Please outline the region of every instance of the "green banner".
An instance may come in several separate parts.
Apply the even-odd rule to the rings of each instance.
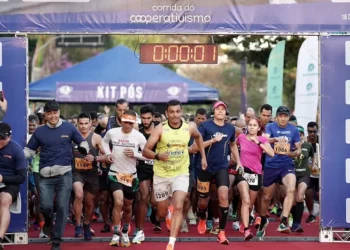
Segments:
[[[275,116],[275,113],[278,107],[282,105],[283,89],[283,77],[284,63],[285,45],[285,41],[280,41],[273,49],[270,54],[268,62],[268,73],[267,96],[267,103],[273,107],[273,116]]]

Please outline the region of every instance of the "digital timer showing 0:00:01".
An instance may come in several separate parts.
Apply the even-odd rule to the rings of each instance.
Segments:
[[[140,63],[147,64],[216,64],[218,60],[217,45],[211,44],[141,44],[140,51]]]

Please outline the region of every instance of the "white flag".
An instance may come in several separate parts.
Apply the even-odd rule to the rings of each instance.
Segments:
[[[319,56],[319,50],[318,37],[308,37],[303,43],[299,51],[297,67],[297,73],[295,95],[295,110],[294,114],[296,117],[299,125],[304,127],[305,135],[307,135],[307,124],[311,121],[317,122],[316,121],[318,103],[319,81],[319,72],[318,68]]]

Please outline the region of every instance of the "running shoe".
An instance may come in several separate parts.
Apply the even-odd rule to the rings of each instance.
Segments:
[[[226,237],[225,235],[225,231],[221,231],[218,233],[217,242],[219,242],[221,244],[228,245],[229,243],[229,242]]]
[[[296,223],[293,223],[291,231],[293,232],[302,233],[304,232],[303,229],[300,224],[295,222]]]
[[[269,222],[267,219],[266,222],[262,227],[260,224],[259,230],[258,228],[256,236],[260,239],[261,239],[265,236],[266,230],[267,225],[268,227]]]
[[[277,229],[278,232],[289,234],[291,233],[291,231],[289,227],[290,226],[285,225],[284,223],[280,223],[279,227]]]
[[[180,230],[181,233],[188,233],[189,231],[188,226],[186,220],[183,220],[182,223]]]
[[[77,225],[75,228],[75,236],[76,238],[84,236],[83,235],[83,227],[81,225]]]
[[[133,237],[132,243],[135,244],[141,244],[141,241],[142,243],[145,239],[145,236],[143,230],[139,230],[134,238]]]
[[[245,231],[244,234],[244,240],[247,241],[248,241],[253,238],[253,235],[249,229]]]
[[[120,241],[120,236],[118,234],[114,234],[111,241],[109,245],[111,246],[115,246],[119,247]]]
[[[121,242],[121,246],[124,247],[130,247],[130,241],[128,235],[128,233],[122,233]]]
[[[200,219],[197,227],[197,230],[199,234],[205,234],[206,230],[206,220],[204,220]]]

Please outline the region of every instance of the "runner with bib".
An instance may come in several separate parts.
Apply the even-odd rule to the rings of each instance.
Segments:
[[[99,156],[99,151],[104,155],[104,151],[102,145],[102,140],[101,136],[95,133],[91,132],[92,121],[90,115],[86,113],[81,113],[77,119],[77,129],[89,145],[90,151],[88,155],[82,155],[78,150],[78,146],[73,142],[73,179],[74,199],[74,203],[73,205],[76,224],[75,231],[75,237],[81,237],[84,233],[84,238],[89,241],[92,237],[90,223],[93,215],[94,203],[95,197],[99,190],[98,162],[106,162],[106,156]],[[83,227],[81,224],[81,219],[83,207],[83,199],[84,201],[84,206],[85,214]]]
[[[109,205],[112,199],[110,199],[109,186],[108,174],[110,166],[110,164],[102,164],[99,180],[99,200],[100,208],[104,222],[104,225],[100,233],[107,233],[111,231],[111,228],[109,224]],[[118,99],[115,105],[116,109],[115,116],[103,117],[95,128],[95,132],[103,137],[108,131],[113,128],[117,128],[121,127],[122,121],[121,121],[123,113],[127,110],[129,110],[129,104],[127,100],[123,99]],[[138,131],[138,124],[136,122],[133,127]],[[110,147],[112,150],[112,143],[110,143]]]
[[[264,150],[270,157],[274,157],[274,151],[266,138],[266,137],[261,136],[261,122],[256,118],[251,118],[248,123],[247,134],[240,134],[237,138],[237,143],[240,147],[240,159],[241,163],[244,167],[243,178],[248,182],[249,186],[249,195],[250,199],[249,210],[241,212],[242,220],[244,227],[244,236],[245,240],[250,240],[253,236],[249,229],[249,215],[257,198],[260,189],[262,185],[262,167],[261,160]],[[243,207],[243,201],[242,204]]]
[[[310,186],[310,177],[309,160],[311,160],[313,164],[315,159],[314,157],[314,153],[312,145],[308,142],[304,140],[304,128],[301,126],[296,126],[299,131],[302,144],[301,145],[301,153],[298,157],[294,158],[295,169],[296,175],[296,190],[295,201],[296,205],[292,209],[293,221],[292,232],[297,232],[302,234],[303,230],[301,226],[301,222],[304,210],[304,199],[306,191]]]
[[[265,234],[265,230],[268,224],[267,215],[268,209],[275,190],[276,183],[282,182],[286,189],[286,196],[284,200],[281,222],[277,230],[282,233],[290,233],[291,231],[288,224],[288,219],[294,200],[296,181],[296,177],[294,173],[294,169],[293,158],[299,156],[301,152],[301,145],[299,132],[295,126],[289,123],[290,111],[286,106],[281,106],[277,109],[276,116],[276,122],[268,124],[264,135],[267,138],[274,148],[275,156],[273,157],[266,155],[263,179],[263,196],[261,206],[261,223],[257,233],[257,238],[262,238]]]
[[[314,152],[314,161],[313,161],[311,166],[310,167],[310,185],[307,190],[305,200],[309,211],[309,215],[307,219],[306,218],[306,223],[311,223],[316,221],[316,217],[314,213],[314,198],[315,194],[318,199],[319,199],[319,184],[320,170],[318,162],[317,148],[319,145],[319,138],[318,133],[319,127],[317,123],[315,122],[309,122],[307,125],[307,133],[308,131],[307,141],[312,145]]]
[[[206,156],[208,160],[208,170],[198,170],[197,189],[199,197],[198,206],[198,215],[200,219],[197,229],[199,234],[204,234],[206,230],[207,211],[210,194],[210,183],[214,180],[218,190],[219,208],[221,215],[219,223],[219,231],[217,241],[221,244],[227,244],[229,243],[225,235],[225,229],[228,213],[229,204],[228,200],[229,184],[229,175],[228,171],[229,165],[228,155],[230,150],[237,163],[236,170],[241,167],[237,145],[235,141],[235,128],[230,124],[225,122],[226,115],[228,112],[228,107],[224,102],[218,101],[213,104],[211,111],[215,119],[204,122],[199,126],[199,130],[205,142],[204,143]],[[196,143],[193,147],[193,150],[196,151]]]
[[[129,225],[131,221],[132,213],[132,204],[139,186],[139,182],[136,169],[137,159],[142,160],[148,160],[139,153],[139,147],[142,151],[146,143],[146,138],[139,132],[133,128],[136,121],[136,114],[133,110],[128,110],[123,113],[121,120],[121,128],[115,128],[108,130],[103,139],[103,147],[107,156],[107,159],[112,163],[108,175],[110,185],[110,189],[112,193],[114,202],[112,217],[114,228],[114,234],[110,243],[111,246],[119,246],[120,242],[120,235],[121,213],[123,209],[123,226],[121,234],[121,246],[126,247],[130,247],[130,241],[128,235]],[[110,147],[110,142],[112,142],[112,153]]]
[[[151,159],[155,159],[154,166],[153,186],[156,202],[157,200],[157,214],[159,218],[164,218],[168,214],[169,197],[172,196],[172,202],[173,210],[170,234],[169,242],[167,246],[166,250],[173,250],[177,236],[181,226],[183,218],[183,209],[184,203],[189,187],[189,151],[188,146],[191,136],[195,139],[202,156],[202,168],[206,169],[207,165],[204,150],[202,138],[194,123],[188,123],[181,120],[183,115],[181,103],[176,100],[172,100],[167,103],[166,114],[169,120],[157,126],[152,133],[143,152],[143,156]],[[152,149],[156,146],[156,153]]]
[[[137,166],[137,173],[139,181],[139,190],[135,205],[136,209],[135,218],[136,226],[134,236],[132,243],[140,243],[145,240],[144,229],[144,224],[146,217],[147,210],[147,206],[150,196],[150,191],[151,185],[153,181],[153,168],[154,160],[141,161],[140,159]],[[142,125],[139,130],[144,136],[148,140],[151,134],[154,129],[159,123],[153,121],[155,109],[153,105],[149,104],[141,107],[140,110]],[[154,146],[153,150],[154,152],[156,148]]]

